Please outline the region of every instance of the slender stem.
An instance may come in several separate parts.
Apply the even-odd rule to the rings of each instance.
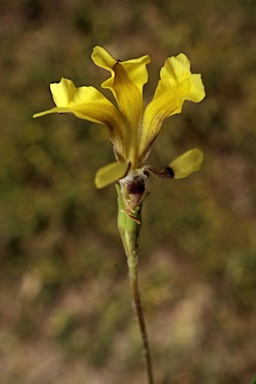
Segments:
[[[129,271],[129,277],[131,293],[141,336],[143,349],[143,354],[147,372],[148,384],[154,384],[151,357],[145,322],[140,298],[138,284],[138,255],[137,251],[138,247],[138,240],[141,223],[141,213],[142,203],[137,207],[135,213],[133,213],[133,218],[130,217],[124,212],[125,208],[124,203],[119,186],[117,186],[118,198],[118,226],[127,258],[127,262]]]
[[[147,334],[146,326],[143,313],[138,286],[138,279],[137,266],[132,270],[129,271],[130,283],[131,291],[133,302],[135,309],[139,326],[143,347],[143,354],[145,361],[147,373],[148,381],[149,384],[153,384],[154,382],[153,378],[152,365],[150,350]]]

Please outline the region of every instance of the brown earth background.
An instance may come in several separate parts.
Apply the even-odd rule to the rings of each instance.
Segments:
[[[201,104],[185,103],[183,113],[168,120],[150,155],[150,163],[160,168],[165,166],[176,156],[193,147],[200,147],[206,156],[201,172],[181,181],[165,181],[152,178],[148,197],[143,210],[143,226],[140,239],[140,286],[152,349],[157,384],[248,384],[256,369],[255,335],[256,323],[256,189],[255,179],[256,159],[256,3],[252,0],[200,0],[196,1],[68,0],[0,0],[0,7],[0,248],[0,384],[108,384],[145,383],[139,336],[130,299],[126,262],[116,224],[116,193],[113,185],[99,191],[95,189],[93,181],[96,170],[114,158],[106,129],[102,126],[77,119],[70,115],[52,115],[33,121],[32,114],[53,107],[48,84],[59,81],[62,76],[72,79],[77,86],[92,85],[99,89],[108,74],[93,64],[90,57],[93,47],[100,44],[115,57],[124,60],[148,54],[153,58],[149,68],[149,81],[145,88],[145,101],[151,99],[159,77],[159,71],[167,57],[184,52],[192,62],[192,72],[201,72],[208,96]]]

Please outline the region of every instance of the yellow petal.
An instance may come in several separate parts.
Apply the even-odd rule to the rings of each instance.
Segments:
[[[179,179],[187,177],[187,176],[196,171],[199,171],[201,167],[203,160],[203,153],[197,147],[196,149],[192,149],[186,152],[177,158],[169,164],[169,168],[173,169],[174,174],[174,178]]]
[[[50,87],[53,98],[55,103],[57,107],[64,107],[69,105],[72,103],[75,96],[77,92],[77,90],[74,84],[71,80],[64,78],[63,77],[59,83],[54,83],[50,84]]]
[[[88,120],[108,125],[109,125],[111,129],[112,123],[122,124],[122,119],[120,113],[110,101],[100,92],[95,88],[90,86],[88,87],[85,86],[77,88],[71,80],[63,78],[59,83],[50,84],[50,88],[52,93],[53,99],[57,107],[34,115],[36,117],[49,113],[65,113],[69,112],[73,113],[79,117]]]
[[[97,66],[98,64],[98,66],[108,70],[112,70],[114,67],[117,61],[117,60],[112,57],[105,49],[99,46],[97,46],[93,49],[92,58],[92,59]]]
[[[33,115],[33,118],[41,117],[48,114],[55,113],[69,113],[70,111],[70,109],[66,108],[61,108],[56,107],[52,108],[52,109],[37,113]]]
[[[123,178],[127,173],[130,166],[130,164],[128,163],[122,163],[114,162],[106,165],[99,169],[96,174],[95,179],[95,184],[98,189],[104,188],[106,186],[114,182],[119,179]]]
[[[76,88],[73,82],[68,79],[62,78],[60,82],[51,84],[50,87],[54,101],[57,107],[36,114],[32,117],[39,117],[51,113],[72,113],[79,118],[103,124],[109,128],[110,134],[110,139],[113,141],[114,149],[119,160],[125,159],[128,155],[124,151],[123,145],[124,139],[122,132],[126,123],[123,117],[116,107],[100,92],[96,88],[83,86],[83,87]]]
[[[107,88],[111,90],[116,98],[117,102],[119,102],[119,90],[126,91],[120,83],[124,82],[127,87],[134,85],[139,91],[142,95],[142,90],[144,85],[148,79],[148,74],[146,66],[151,60],[148,55],[141,57],[137,59],[133,59],[126,61],[122,62],[113,58],[106,50],[101,47],[97,46],[93,49],[92,58],[95,64],[111,72],[111,77],[102,84],[102,88]],[[122,72],[119,67],[123,68]]]
[[[160,76],[162,80],[166,80],[175,87],[176,83],[180,84],[184,81],[189,80],[190,84],[189,91],[187,94],[184,94],[185,100],[189,100],[195,102],[200,102],[205,96],[205,92],[203,84],[201,78],[201,74],[191,74],[190,67],[190,62],[186,56],[182,53],[177,56],[167,59],[164,66],[161,70]],[[158,90],[157,88],[156,92],[157,94]]]
[[[197,103],[201,101],[202,101],[205,96],[205,91],[204,86],[202,82],[201,75],[199,74],[192,74],[190,79],[191,81],[191,86],[190,91],[186,96],[186,100],[191,101]]]
[[[102,84],[102,87],[110,89],[117,101],[120,111],[126,119],[128,124],[128,130],[123,131],[123,135],[125,138],[125,144],[129,153],[129,158],[136,167],[137,156],[138,140],[141,128],[143,113],[143,87],[148,79],[148,74],[146,66],[150,61],[150,57],[146,56],[123,62],[117,61],[106,51],[100,47],[95,47],[92,56],[92,58],[96,65],[108,70],[111,72],[111,77]]]
[[[204,87],[201,78],[199,74],[191,74],[190,69],[190,63],[188,59],[183,53],[177,56],[167,59],[160,73],[160,79],[153,100],[150,102],[145,111],[139,153],[139,158],[145,158],[150,150],[151,145],[160,132],[166,118],[181,112],[184,101],[189,100],[195,102],[201,101],[205,95]]]

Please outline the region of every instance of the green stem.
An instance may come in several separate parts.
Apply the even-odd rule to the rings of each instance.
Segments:
[[[137,318],[142,341],[143,350],[143,354],[145,362],[148,380],[148,384],[154,384],[150,351],[146,328],[139,292],[138,283],[138,272],[137,268],[138,264],[138,240],[141,223],[141,213],[142,203],[138,206],[133,214],[132,213],[133,218],[129,217],[127,213],[125,213],[125,205],[121,194],[119,185],[117,185],[118,201],[118,226],[127,258],[127,262],[129,271],[129,277],[131,293],[132,298]]]

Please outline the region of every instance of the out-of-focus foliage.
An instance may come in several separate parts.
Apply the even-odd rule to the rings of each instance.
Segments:
[[[98,1],[2,0],[0,4],[0,76],[1,82],[0,105],[1,125],[0,148],[0,261],[1,269],[0,292],[0,382],[25,384],[142,383],[144,378],[139,336],[130,303],[126,263],[116,225],[116,198],[114,185],[98,192],[93,185],[95,170],[114,159],[106,128],[68,116],[49,116],[33,121],[32,114],[53,106],[48,85],[64,76],[72,79],[76,85],[92,85],[99,87],[108,74],[93,65],[90,56],[94,45],[102,45],[116,57],[124,60],[148,54],[153,58],[149,68],[149,82],[145,88],[145,99],[150,100],[158,80],[159,70],[167,57],[183,52],[191,59],[193,72],[202,72],[208,98],[200,104],[185,104],[183,113],[168,120],[151,153],[152,163],[164,167],[176,156],[193,147],[199,147],[206,153],[202,171],[185,180],[171,181],[151,180],[151,192],[145,204],[140,257],[141,288],[152,347],[157,384],[237,384],[249,382],[255,370],[256,266],[256,188],[255,184],[256,144],[255,90],[256,86],[255,2],[251,0],[147,1]]]

